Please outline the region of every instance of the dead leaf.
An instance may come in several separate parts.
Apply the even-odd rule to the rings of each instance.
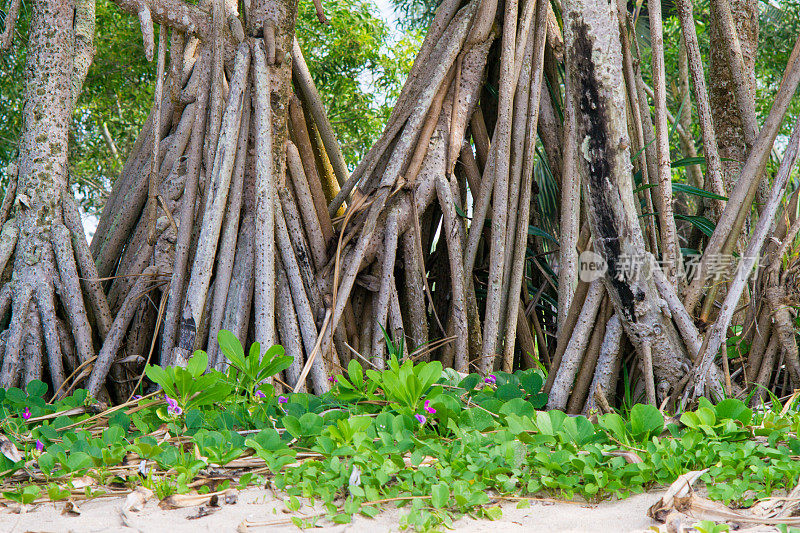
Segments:
[[[63,510],[61,514],[68,516],[81,516],[81,511],[77,504],[71,500],[67,501]]]
[[[668,522],[667,527],[668,531],[680,531],[681,524],[688,522],[681,517],[687,517],[693,520],[710,520],[716,522],[725,522],[735,524],[762,525],[772,525],[785,524],[791,526],[800,526],[800,517],[787,516],[769,517],[749,511],[745,512],[734,510],[723,504],[700,497],[694,493],[692,486],[706,470],[689,472],[681,476],[669,487],[667,491],[657,503],[650,507],[647,513],[650,517],[660,522]]]
[[[678,477],[670,486],[662,497],[652,506],[648,510],[647,515],[659,522],[663,523],[668,513],[675,508],[674,497],[685,497],[692,493],[692,485],[709,469],[705,469],[700,471],[690,471]]]
[[[627,463],[632,464],[639,463],[643,463],[643,461],[637,453],[631,450],[613,450],[611,451],[605,451],[601,452],[603,456],[614,456],[623,457]]]
[[[213,498],[216,498],[215,503],[218,502],[221,496],[227,504],[229,498],[228,494],[232,492],[236,493],[235,489],[227,489],[229,490],[212,493],[200,494],[194,491],[186,494],[176,494],[164,499],[159,503],[159,507],[166,510],[183,508],[209,504]],[[233,501],[235,502],[235,496]]]
[[[129,511],[140,512],[146,503],[153,495],[153,491],[144,487],[138,487],[126,497],[125,503],[123,506],[123,511]]]
[[[215,508],[211,508],[204,506],[200,506],[198,510],[197,514],[193,515],[187,517],[188,520],[193,520],[205,517],[219,510]]]
[[[416,468],[424,466],[429,466],[436,463],[437,459],[431,456],[424,456],[420,464],[415,467],[411,460],[410,454],[406,454],[403,458],[405,466],[408,468]]]
[[[82,477],[75,478],[70,481],[71,486],[75,489],[82,489],[86,487],[90,487],[96,485],[97,481],[93,478],[89,476],[80,476]]]
[[[1,453],[12,462],[16,463],[23,460],[23,458],[20,453],[15,446],[4,434],[0,433],[0,453]]]

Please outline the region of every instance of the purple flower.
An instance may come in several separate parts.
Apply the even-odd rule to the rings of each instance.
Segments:
[[[37,439],[36,444],[36,449],[38,452],[42,452],[44,449],[44,445],[42,441]]]
[[[496,376],[492,374],[489,374],[488,377],[484,380],[486,384],[492,385],[496,384]]]
[[[427,419],[424,415],[420,414],[415,414],[414,416],[420,424],[420,425],[424,425],[426,423]]]
[[[168,405],[168,409],[167,410],[170,415],[176,416],[182,414],[183,410],[175,399],[171,398],[165,394],[164,396],[166,401]]]
[[[338,383],[338,379],[334,376],[330,376],[328,379],[328,381],[335,384],[336,383]]]
[[[283,404],[288,402],[288,398],[284,396],[279,396],[278,398],[278,402],[279,404]]]
[[[424,410],[430,414],[435,414],[437,409],[430,407],[430,400],[426,400],[424,404]]]
[[[28,407],[26,407],[22,415],[25,420],[27,420],[31,418],[31,414]]]
[[[257,390],[254,396],[261,399],[266,398],[266,394],[263,391],[259,390]]]

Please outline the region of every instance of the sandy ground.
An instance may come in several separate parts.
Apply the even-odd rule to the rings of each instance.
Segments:
[[[299,531],[291,522],[282,500],[275,499],[269,491],[253,488],[239,492],[237,504],[221,506],[210,515],[195,519],[188,518],[198,514],[199,506],[173,510],[161,510],[155,500],[149,501],[140,512],[127,512],[125,518],[121,512],[124,502],[122,498],[103,498],[79,503],[81,514],[77,516],[62,515],[65,503],[45,503],[24,514],[0,513],[0,532],[9,533],[79,532],[84,533],[104,532],[183,533],[250,531],[254,532]],[[502,519],[495,522],[465,518],[455,523],[456,531],[493,533],[506,532],[642,532],[657,524],[646,516],[646,511],[662,494],[653,492],[634,496],[624,500],[606,502],[598,505],[564,502],[555,503],[534,502],[526,509],[517,509],[515,503],[504,504]],[[376,533],[400,531],[399,519],[407,510],[392,508],[383,512],[374,519],[357,516],[351,524],[337,526],[321,518],[311,531],[330,533]],[[295,516],[312,515],[318,510],[304,506]],[[246,529],[239,527],[244,523],[252,524]]]

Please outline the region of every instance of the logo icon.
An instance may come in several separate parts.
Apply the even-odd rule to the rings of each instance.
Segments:
[[[608,265],[602,256],[592,251],[587,250],[581,253],[579,257],[579,276],[580,280],[587,283],[603,277],[608,269]]]

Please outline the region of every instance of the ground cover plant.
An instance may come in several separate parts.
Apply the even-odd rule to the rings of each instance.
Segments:
[[[548,398],[541,391],[545,377],[540,370],[461,375],[434,362],[415,363],[392,356],[386,370],[364,369],[357,359],[331,381],[331,391],[322,395],[278,393],[268,379],[292,363],[278,345],[263,352],[254,344],[247,355],[230,333],[222,331],[219,344],[233,365],[225,374],[215,371],[203,375],[208,356],[198,350],[185,368],[149,366],[146,374],[160,389],[111,409],[104,409],[83,390],[51,403],[47,386],[36,380],[23,389],[0,389],[0,489],[4,502],[28,505],[38,502],[83,499],[105,494],[127,494],[142,484],[163,500],[175,495],[257,485],[280,490],[288,509],[296,510],[304,498],[324,503],[327,519],[348,523],[356,512],[374,517],[385,504],[406,506],[401,525],[418,530],[450,525],[462,513],[495,520],[502,514],[498,503],[509,500],[525,505],[533,497],[582,498],[591,502],[628,495],[670,483],[687,471],[709,468],[703,476],[710,497],[733,507],[749,507],[757,500],[795,486],[800,478],[800,419],[796,395],[782,401],[774,396],[763,410],[753,410],[739,399],[727,399],[715,405],[702,399],[698,408],[671,419],[650,405],[637,404],[627,411],[586,417],[541,410]],[[293,518],[298,527],[312,526],[312,521]]]

